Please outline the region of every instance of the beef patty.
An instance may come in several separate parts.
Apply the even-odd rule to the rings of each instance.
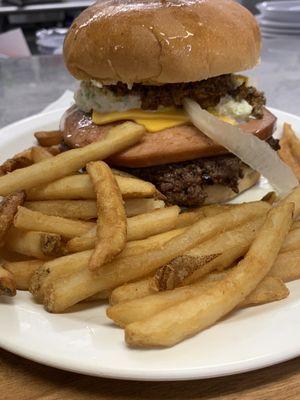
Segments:
[[[205,188],[208,185],[220,184],[230,188],[237,193],[239,192],[238,185],[240,179],[243,178],[243,171],[245,166],[239,158],[231,154],[206,158],[200,158],[195,160],[149,167],[143,168],[132,168],[122,169],[133,175],[153,183],[160,192],[165,195],[169,203],[187,207],[198,206],[203,204],[207,196]],[[270,146],[275,150],[279,149],[279,141],[270,137],[267,141]]]

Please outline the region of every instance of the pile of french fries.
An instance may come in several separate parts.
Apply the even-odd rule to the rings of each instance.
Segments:
[[[57,146],[61,138],[60,131],[36,133],[39,144],[7,161],[0,168],[0,195],[4,197],[0,207],[0,236],[2,263],[0,270],[0,295],[14,296],[17,290],[29,290],[36,301],[40,302],[48,312],[59,313],[71,310],[77,303],[109,299],[107,316],[124,329],[126,344],[135,347],[147,347],[172,346],[210,326],[235,309],[283,299],[290,294],[285,282],[300,278],[300,222],[296,221],[300,214],[300,191],[299,187],[282,199],[277,199],[273,192],[260,201],[233,205],[213,205],[182,211],[176,206],[166,206],[163,197],[152,184],[110,168],[103,160],[141,140],[145,129],[129,121],[112,129],[105,139],[82,148],[58,153]]]

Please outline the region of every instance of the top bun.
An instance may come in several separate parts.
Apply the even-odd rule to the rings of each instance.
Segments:
[[[104,84],[112,84],[119,81],[128,84],[137,83],[157,85],[170,83],[198,81],[228,73],[236,72],[251,68],[256,65],[259,59],[261,44],[260,33],[256,20],[248,10],[233,0],[103,0],[86,9],[74,21],[66,37],[64,45],[64,57],[67,68],[74,77],[80,80],[94,79]]]

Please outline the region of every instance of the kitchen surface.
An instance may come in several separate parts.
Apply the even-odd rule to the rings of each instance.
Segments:
[[[169,382],[165,381],[151,382],[108,379],[84,375],[73,372],[77,368],[61,370],[20,357],[18,349],[13,354],[0,348],[0,400],[97,400],[201,400],[300,400],[300,357],[290,359],[288,355],[277,364],[239,374],[199,380]],[[51,103],[56,101],[67,91],[75,91],[78,87],[78,83],[65,68],[61,47],[66,28],[80,11],[90,4],[90,0],[76,1],[38,2],[26,4],[21,0],[0,1],[0,35],[12,28],[23,27],[24,39],[31,55],[27,57],[1,57],[1,39],[0,43],[0,129],[8,125],[41,112]],[[295,14],[295,21],[287,27],[288,22],[269,19],[268,11],[262,5],[259,11],[256,5],[257,1],[239,1],[255,13],[262,12],[258,19],[263,31],[261,61],[253,70],[242,72],[250,78],[250,84],[265,92],[268,106],[300,117],[300,23],[297,19],[300,14],[300,2]],[[58,29],[52,37],[58,42],[57,48],[53,45],[49,51],[38,44],[36,30]],[[14,298],[0,297],[0,303],[13,305]],[[251,336],[257,327],[253,326],[247,333]],[[49,32],[40,34],[45,38]],[[299,336],[299,332],[295,332],[295,337]],[[114,362],[118,365],[118,356]],[[106,327],[113,327],[108,322]],[[14,134],[14,126],[10,129]]]

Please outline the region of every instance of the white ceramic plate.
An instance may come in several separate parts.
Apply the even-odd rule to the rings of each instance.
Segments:
[[[221,322],[190,339],[170,349],[156,350],[135,350],[127,348],[123,339],[123,331],[112,324],[105,316],[105,305],[98,303],[75,307],[72,312],[56,315],[47,313],[42,307],[34,302],[27,292],[19,292],[15,298],[0,298],[0,346],[9,351],[41,363],[63,369],[93,375],[113,378],[143,380],[186,380],[220,376],[238,373],[260,368],[287,360],[300,355],[300,281],[288,284],[291,291],[290,297],[282,301],[234,312]],[[0,131],[1,155],[2,160],[33,144],[32,131],[57,128],[62,111],[55,111],[25,119]],[[236,201],[249,201],[261,198],[270,188],[266,180],[262,180],[258,186],[241,195]],[[288,121],[300,133],[300,118],[277,110],[272,110],[278,117],[280,131],[283,121]]]

